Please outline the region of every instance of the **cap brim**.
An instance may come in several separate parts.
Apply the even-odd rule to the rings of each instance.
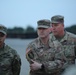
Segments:
[[[40,27],[42,26],[38,27],[39,28],[49,28],[47,27]]]
[[[58,23],[60,22],[55,21],[50,22],[53,23]]]
[[[38,26],[38,28],[50,28],[47,26]]]
[[[0,31],[0,32],[6,35],[6,32],[1,30]]]

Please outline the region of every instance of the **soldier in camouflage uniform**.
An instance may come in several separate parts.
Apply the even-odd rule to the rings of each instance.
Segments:
[[[37,38],[31,42],[28,46],[26,50],[26,58],[28,61],[30,65],[30,75],[59,75],[62,69],[61,69],[64,64],[66,60],[66,59],[62,51],[60,50],[57,51],[54,47],[54,45],[52,41],[51,40],[50,34],[49,34],[50,32],[49,27],[50,29],[50,22],[51,21],[47,20],[43,19],[45,20],[40,20],[37,22],[38,26],[37,30],[38,36],[38,38]]]
[[[66,61],[65,60],[65,64],[64,64],[62,69],[65,70],[65,68],[66,68],[70,65],[71,65],[75,64],[76,52],[76,35],[66,31],[65,29],[64,31],[64,17],[60,15],[56,15],[52,17],[51,20],[52,29],[52,33],[50,34],[52,42],[54,43],[54,47],[58,50],[60,49],[63,53],[65,57]]]
[[[21,64],[21,60],[20,57],[15,50],[10,47],[4,43],[4,42],[6,38],[7,33],[5,32],[7,32],[7,28],[1,24],[0,25],[0,75],[20,75]]]

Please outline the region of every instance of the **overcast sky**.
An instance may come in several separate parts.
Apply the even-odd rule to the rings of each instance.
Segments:
[[[63,15],[65,18],[65,27],[67,27],[73,24],[76,24],[76,0],[0,0],[0,24],[4,24],[6,27],[11,28],[17,26],[17,27],[21,27],[25,28],[29,25],[30,25],[35,28],[37,27],[37,21],[41,19],[49,19],[54,15]]]

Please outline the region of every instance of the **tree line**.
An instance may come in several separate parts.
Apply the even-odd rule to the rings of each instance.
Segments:
[[[18,38],[25,39],[36,38],[37,36],[37,29],[35,29],[31,26],[28,26],[26,29],[21,27],[8,28],[7,31],[7,38]]]
[[[7,35],[8,33],[7,38],[20,38],[25,39],[36,38],[38,36],[37,33],[37,29],[35,29],[31,26],[29,26],[26,28],[19,27],[9,28],[7,30]],[[66,26],[65,30],[70,32],[76,34],[76,25],[71,25],[73,26],[67,27]]]

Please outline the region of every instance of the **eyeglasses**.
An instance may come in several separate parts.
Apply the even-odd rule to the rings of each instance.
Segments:
[[[0,37],[4,37],[5,34],[4,34],[0,32]]]

